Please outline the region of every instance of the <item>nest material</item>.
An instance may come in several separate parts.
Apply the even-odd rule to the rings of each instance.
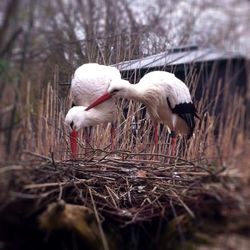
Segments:
[[[200,196],[208,194],[218,197],[215,189],[210,187],[217,179],[219,172],[212,172],[209,168],[200,161],[189,161],[179,158],[150,154],[135,154],[128,152],[116,152],[113,155],[96,150],[90,159],[85,158],[81,160],[55,161],[53,159],[33,160],[18,163],[18,165],[1,168],[2,174],[11,173],[8,180],[12,184],[7,186],[6,194],[11,194],[11,202],[16,199],[34,199],[40,208],[45,206],[54,201],[62,199],[68,203],[82,205],[96,211],[100,217],[100,219],[109,217],[123,225],[130,223],[135,223],[141,221],[147,221],[159,216],[165,216],[170,211],[175,215],[177,207],[186,211],[191,217],[195,217],[195,209],[199,208],[200,204]],[[7,202],[7,195],[3,201]]]

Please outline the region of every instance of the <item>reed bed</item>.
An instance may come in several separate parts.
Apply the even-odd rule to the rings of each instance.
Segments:
[[[220,82],[209,82],[213,88],[203,88],[202,99],[194,102],[202,119],[197,121],[195,133],[191,140],[187,141],[184,137],[179,137],[178,140],[176,156],[180,156],[189,160],[201,158],[205,158],[212,161],[227,162],[232,158],[233,154],[240,151],[245,140],[245,121],[247,112],[245,96],[237,92],[230,91],[230,78],[222,87]],[[48,156],[52,154],[55,159],[62,160],[66,160],[70,158],[69,149],[69,134],[64,124],[64,118],[68,110],[71,106],[71,100],[69,95],[65,98],[60,97],[59,92],[61,87],[58,81],[57,72],[55,72],[54,81],[49,83],[41,92],[39,100],[31,102],[33,93],[30,82],[27,83],[26,98],[23,104],[19,106],[19,114],[21,118],[20,126],[15,130],[18,135],[13,143],[19,146],[13,151],[13,155],[19,156],[24,160],[27,152],[34,152],[41,155]],[[122,100],[117,103],[117,111],[115,115],[117,119],[117,127],[116,150],[132,151],[136,153],[150,153],[170,155],[168,129],[163,125],[159,129],[160,136],[159,145],[155,146],[152,142],[152,124],[148,116],[143,117],[142,104],[131,101]],[[102,149],[111,150],[110,143],[110,124],[102,124],[92,129],[91,141],[89,145],[85,145],[84,135],[81,133],[79,143],[80,145],[79,154],[83,154],[88,149]],[[193,96],[197,87],[198,79],[197,73],[191,71],[190,76],[186,77]]]
[[[228,159],[239,145],[241,147],[245,137],[244,127],[246,114],[245,99],[240,95],[236,93],[233,95],[229,93],[229,86],[225,86],[224,98],[222,103],[217,101],[218,95],[212,101],[208,89],[204,94],[203,99],[195,103],[202,120],[197,120],[195,133],[191,140],[187,141],[179,136],[176,155],[184,157],[188,159],[194,159],[204,157],[211,159]],[[33,92],[30,89],[30,82],[27,83],[27,96],[24,104],[19,106],[20,125],[15,129],[17,135],[13,141],[12,154],[10,158],[18,156],[24,159],[27,152],[34,152],[46,156],[53,154],[56,159],[65,160],[69,159],[69,134],[64,124],[64,117],[71,105],[71,101],[69,97],[61,99],[58,95],[58,82],[50,83],[41,92],[40,99],[34,103],[31,102]],[[141,104],[130,101],[123,100],[118,103],[116,115],[117,119],[117,125],[116,150],[124,150],[133,151],[137,153],[152,153],[169,155],[169,141],[167,128],[162,126],[159,131],[160,136],[159,145],[155,146],[152,142],[152,124],[148,116],[142,117],[142,108]],[[84,145],[84,134],[80,135],[80,149],[79,153],[83,154],[87,148],[110,149],[110,124],[102,124],[92,129],[92,139],[90,145]],[[215,115],[213,110],[208,111],[212,102],[214,111],[219,103],[223,111]],[[124,112],[124,107],[126,107],[126,115]]]

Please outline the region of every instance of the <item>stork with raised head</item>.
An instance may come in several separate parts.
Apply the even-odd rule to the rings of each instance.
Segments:
[[[111,143],[113,146],[113,139],[115,136],[115,131],[114,126],[115,118],[114,114],[116,110],[114,101],[115,100],[111,99],[103,103],[99,106],[95,108],[85,112],[86,107],[103,93],[107,91],[109,86],[113,82],[117,82],[121,81],[121,77],[120,73],[118,69],[114,67],[102,65],[95,63],[87,63],[77,68],[74,74],[71,84],[71,89],[70,89],[73,102],[72,107],[68,112],[65,118],[65,124],[69,127],[70,131],[70,140],[72,155],[75,157],[77,153],[77,142],[78,132],[81,128],[86,128],[90,127],[98,125],[98,124],[111,122]],[[85,129],[85,133],[86,141],[89,142],[89,132]]]
[[[195,106],[193,104],[189,90],[185,83],[176,77],[171,73],[163,71],[154,71],[144,75],[137,84],[131,84],[127,81],[123,80],[117,83],[115,82],[110,83],[107,91],[89,106],[86,110],[90,110],[91,108],[95,107],[104,102],[111,99],[111,97],[120,97],[142,102],[147,108],[151,118],[155,125],[154,140],[156,144],[158,142],[157,126],[158,122],[162,122],[170,128],[171,132],[171,139],[174,150],[175,150],[176,138],[176,132],[185,135],[189,138],[192,136],[195,126],[195,117],[198,117]]]

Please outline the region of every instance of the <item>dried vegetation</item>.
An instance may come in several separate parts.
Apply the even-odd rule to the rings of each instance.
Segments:
[[[224,208],[231,209],[246,208],[245,203],[240,200],[237,191],[240,185],[241,167],[235,169],[235,164],[244,152],[244,147],[247,143],[244,127],[246,114],[243,98],[239,95],[230,93],[228,86],[224,87],[224,97],[221,102],[210,99],[206,89],[202,101],[196,103],[202,118],[198,123],[195,134],[189,142],[180,137],[178,142],[176,155],[172,157],[166,128],[162,128],[160,132],[160,143],[156,147],[152,142],[152,126],[149,119],[141,119],[141,106],[137,103],[121,101],[117,107],[118,126],[117,131],[117,149],[111,152],[110,143],[110,126],[101,125],[93,129],[91,143],[86,145],[83,136],[79,142],[80,148],[77,160],[70,160],[68,133],[63,122],[65,113],[70,106],[70,100],[58,98],[58,85],[56,74],[54,84],[49,83],[34,107],[31,102],[30,84],[27,85],[27,95],[22,107],[19,107],[22,119],[21,124],[16,130],[16,143],[18,147],[16,153],[20,161],[9,160],[4,162],[0,170],[0,185],[2,192],[0,197],[3,214],[17,206],[27,215],[41,213],[38,211],[46,211],[39,217],[40,225],[43,229],[50,230],[65,228],[73,229],[93,245],[96,239],[90,239],[87,224],[78,224],[79,219],[78,215],[86,221],[89,216],[85,211],[90,211],[94,218],[95,224],[91,226],[93,233],[107,250],[109,245],[103,230],[103,225],[109,221],[123,227],[149,222],[155,219],[166,220],[178,219],[180,215],[184,215],[191,219],[210,213],[209,208],[213,207],[213,213],[223,214]],[[221,105],[223,112],[217,116],[212,112],[205,111],[211,103],[215,105]],[[182,239],[183,234],[182,229],[177,227],[177,231]],[[127,114],[121,111],[127,105]],[[63,207],[58,206],[62,201],[66,202]],[[192,81],[192,90],[197,82]],[[229,97],[232,103],[227,107]],[[56,224],[47,223],[53,219]],[[57,208],[51,210],[50,205]],[[7,217],[14,215],[7,213]]]

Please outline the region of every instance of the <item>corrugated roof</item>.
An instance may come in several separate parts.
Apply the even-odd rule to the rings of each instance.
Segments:
[[[188,64],[197,62],[201,62],[219,60],[237,58],[244,58],[241,54],[234,52],[223,51],[221,50],[209,48],[202,49],[198,49],[193,46],[190,51],[186,46],[184,50],[183,48],[178,49],[174,49],[154,55],[138,59],[127,61],[121,62],[114,65],[121,71],[138,69],[145,68],[150,68],[166,66],[171,65]]]

